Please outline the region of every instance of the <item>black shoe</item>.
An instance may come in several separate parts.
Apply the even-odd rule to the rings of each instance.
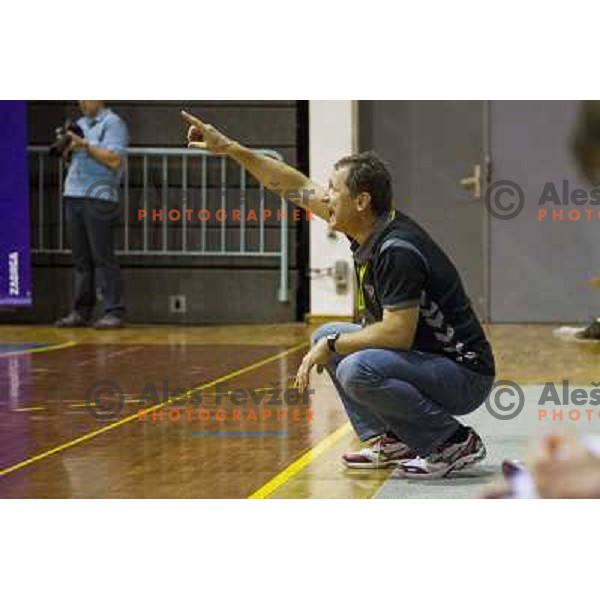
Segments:
[[[94,328],[103,330],[108,329],[117,329],[122,328],[124,324],[122,319],[114,315],[108,315],[104,316],[93,324]]]
[[[575,333],[575,338],[583,340],[596,340],[600,341],[600,317],[594,320],[588,327],[581,331]]]
[[[67,316],[60,319],[56,321],[55,326],[61,328],[68,328],[87,327],[91,325],[89,319],[86,319],[76,312],[72,312]]]

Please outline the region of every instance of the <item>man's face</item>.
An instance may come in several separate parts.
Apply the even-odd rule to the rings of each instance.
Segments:
[[[351,233],[353,228],[353,224],[356,223],[359,212],[357,208],[357,199],[351,197],[350,193],[346,185],[346,181],[349,167],[342,167],[333,171],[330,177],[328,191],[328,205],[330,217],[329,224],[331,229],[345,233]]]
[[[104,105],[104,101],[94,100],[79,100],[79,106],[81,111],[84,116],[90,118],[94,118],[100,111]]]

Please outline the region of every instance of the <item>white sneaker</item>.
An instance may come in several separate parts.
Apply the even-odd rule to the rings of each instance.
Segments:
[[[433,479],[446,477],[452,472],[459,470],[483,460],[487,453],[482,440],[475,431],[470,428],[467,438],[464,442],[445,444],[437,451],[424,458],[403,461],[398,465],[397,476],[409,479]]]
[[[408,446],[395,438],[388,436],[380,436],[371,445],[356,452],[350,452],[343,455],[342,461],[348,468],[359,469],[375,469],[386,468],[397,465],[400,461],[415,458],[418,454]]]

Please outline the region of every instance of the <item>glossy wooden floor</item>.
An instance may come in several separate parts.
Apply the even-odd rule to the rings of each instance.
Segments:
[[[117,332],[67,331],[44,327],[0,327],[0,497],[161,498],[242,498],[371,497],[386,479],[388,473],[349,473],[340,465],[339,454],[358,443],[349,428],[329,378],[314,376],[310,406],[271,405],[274,389],[288,389],[300,360],[306,350],[311,329],[303,324],[211,327],[131,327]],[[489,328],[498,360],[498,377],[524,383],[569,380],[584,385],[597,380],[600,345],[565,343],[552,338],[552,326],[504,325]],[[91,384],[103,381],[117,382],[123,392],[123,410],[112,416],[110,402],[93,417],[84,399]],[[261,405],[249,400],[242,406],[225,395],[217,397],[218,388],[253,390]],[[203,398],[193,413],[188,403],[176,409],[173,401],[191,389],[193,399]],[[210,419],[202,422],[195,416],[200,407]],[[141,421],[137,411],[143,408],[150,411]]]

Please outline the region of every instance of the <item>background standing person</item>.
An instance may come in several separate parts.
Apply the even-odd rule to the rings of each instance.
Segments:
[[[118,115],[99,100],[83,100],[78,103],[83,116],[77,121],[77,126],[58,134],[70,137],[63,155],[70,156],[71,160],[64,187],[64,199],[75,270],[74,279],[74,299],[72,313],[56,322],[57,327],[80,327],[92,325],[99,329],[110,329],[122,327],[125,311],[122,296],[122,281],[119,265],[114,250],[113,230],[118,212],[119,190],[125,153],[129,142],[127,127]],[[97,283],[104,303],[102,318],[94,322]]]

